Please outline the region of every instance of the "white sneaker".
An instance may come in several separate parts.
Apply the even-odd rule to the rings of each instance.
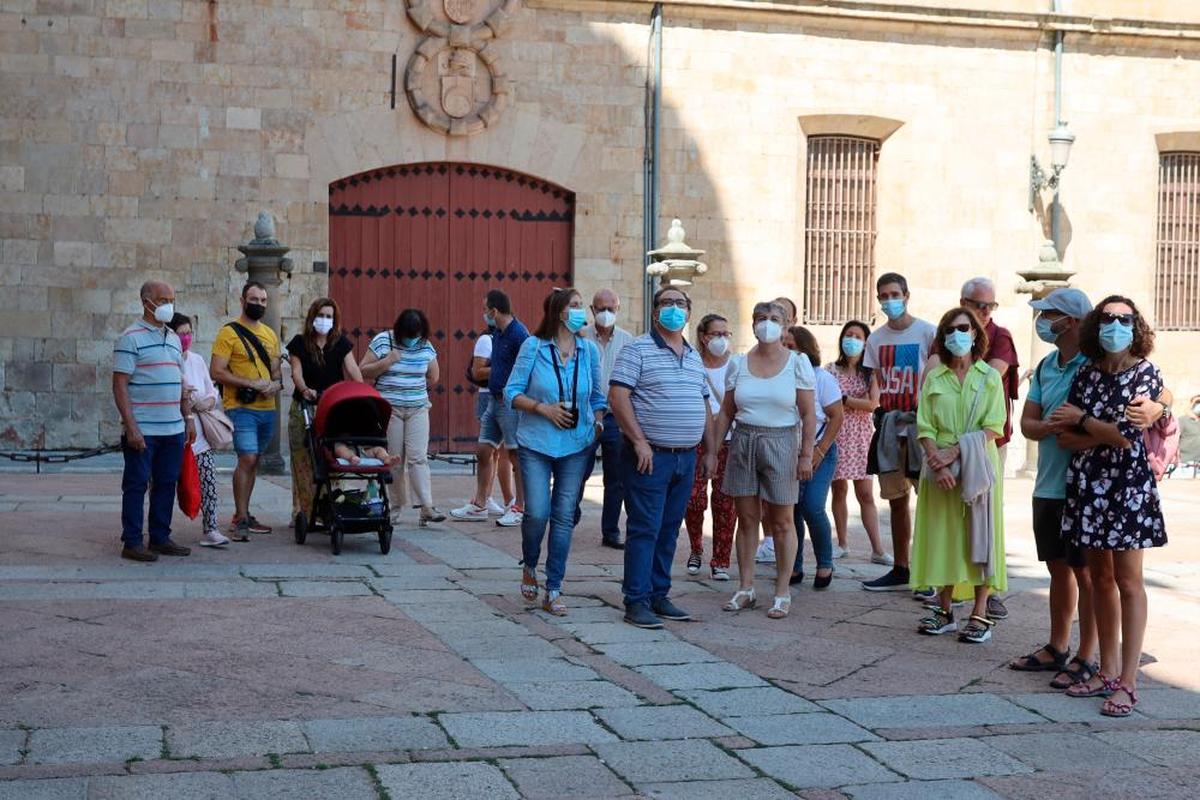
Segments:
[[[832,551],[832,558],[837,559],[842,559],[847,557],[850,553],[849,549],[834,544]]]
[[[521,525],[523,520],[523,513],[511,507],[509,510],[496,520],[496,525],[503,527],[517,527]]]
[[[758,547],[755,558],[756,562],[761,563],[775,563],[776,559],[773,539],[767,538]]]
[[[498,517],[503,516],[508,509],[506,507],[502,506],[493,498],[489,496],[486,503],[486,510],[488,515]]]
[[[469,501],[466,505],[451,510],[450,515],[456,519],[466,521],[486,521],[488,518],[488,509],[480,507]]]
[[[211,530],[204,533],[198,544],[203,547],[222,547],[229,544],[231,541],[217,530]]]
[[[892,555],[885,552],[884,553],[874,554],[871,557],[871,563],[876,564],[890,566],[894,566],[894,559]]]

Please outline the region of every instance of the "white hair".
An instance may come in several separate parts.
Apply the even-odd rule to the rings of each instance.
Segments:
[[[975,277],[964,283],[960,297],[969,299],[973,297],[974,292],[980,289],[986,289],[995,292],[995,286],[993,281],[986,277]]]

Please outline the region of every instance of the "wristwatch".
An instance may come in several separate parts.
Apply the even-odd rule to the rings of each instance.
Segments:
[[[1172,416],[1172,410],[1170,405],[1166,403],[1159,401],[1159,405],[1162,407],[1163,411],[1162,415],[1164,418]]]

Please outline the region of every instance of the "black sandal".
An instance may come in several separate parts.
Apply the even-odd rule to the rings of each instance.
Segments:
[[[1064,690],[1076,685],[1088,682],[1099,673],[1099,665],[1094,662],[1089,662],[1076,656],[1066,665],[1061,668],[1050,682],[1050,686],[1055,689]],[[1076,665],[1078,669],[1072,669],[1072,665]]]
[[[1009,668],[1018,671],[1051,671],[1062,672],[1068,661],[1070,651],[1059,651],[1048,643],[1040,649],[1020,659],[1010,662]],[[1052,656],[1052,661],[1042,661],[1037,657],[1042,651]]]

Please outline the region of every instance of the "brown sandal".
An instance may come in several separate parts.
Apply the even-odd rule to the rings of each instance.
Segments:
[[[563,616],[567,615],[568,611],[567,607],[561,598],[561,593],[558,591],[547,591],[542,602],[542,610],[555,616]]]
[[[537,599],[539,588],[535,572],[525,568],[522,575],[521,594],[524,599],[529,602],[535,602]]]

